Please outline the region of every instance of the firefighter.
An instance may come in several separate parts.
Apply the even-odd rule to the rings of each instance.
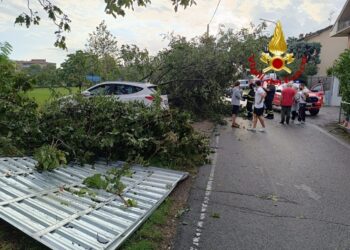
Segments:
[[[255,84],[251,83],[249,85],[249,91],[244,97],[247,101],[247,106],[246,104],[247,112],[247,117],[250,121],[252,119],[253,115],[253,107],[255,95],[254,85]]]
[[[265,118],[268,119],[274,119],[274,114],[272,106],[273,101],[276,90],[275,85],[271,83],[268,83],[267,87],[263,89],[266,91],[266,95],[264,103],[266,108],[266,114]]]

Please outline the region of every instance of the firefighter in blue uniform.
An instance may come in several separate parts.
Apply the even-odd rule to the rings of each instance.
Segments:
[[[266,113],[265,119],[274,119],[274,114],[272,106],[273,101],[276,90],[275,85],[271,83],[268,83],[267,88],[264,88],[265,92],[266,90],[266,95],[264,103],[265,103]]]

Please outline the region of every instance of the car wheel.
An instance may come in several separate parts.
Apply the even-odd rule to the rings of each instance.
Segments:
[[[319,109],[312,109],[314,110],[309,110],[309,111],[311,115],[311,116],[315,116],[319,113]]]

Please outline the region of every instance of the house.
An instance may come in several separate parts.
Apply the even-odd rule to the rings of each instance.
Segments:
[[[346,38],[348,42],[347,47],[348,48],[350,48],[350,0],[347,0],[334,25],[331,31],[331,37],[336,38]]]
[[[327,76],[327,70],[333,66],[334,62],[344,50],[348,48],[348,38],[344,37],[331,37],[331,32],[333,28],[333,25],[327,27],[317,31],[310,33],[306,34],[302,39],[303,41],[310,42],[316,42],[321,44],[320,60],[322,60],[318,66],[318,71],[316,76]]]
[[[347,49],[350,49],[350,0],[347,0],[335,22],[330,33],[330,37],[337,39],[341,38],[347,40]]]
[[[298,39],[308,42],[316,42],[321,44],[320,61],[321,61],[318,67],[318,71],[316,75],[308,78],[310,86],[319,82],[323,83],[323,87],[325,92],[325,100],[324,98],[325,105],[335,106],[339,106],[341,101],[341,97],[339,94],[339,80],[335,77],[331,76],[327,76],[327,69],[331,68],[336,60],[342,52],[348,48],[349,44],[347,37],[332,37],[331,34],[334,29],[334,25],[329,26],[301,37]]]
[[[18,69],[28,68],[32,65],[38,65],[42,68],[49,66],[52,66],[56,68],[56,63],[51,63],[46,61],[46,59],[32,59],[29,61],[15,61],[16,65],[17,65]]]

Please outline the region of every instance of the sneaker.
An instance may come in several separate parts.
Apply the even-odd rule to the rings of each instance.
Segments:
[[[305,121],[301,121],[301,124],[305,124]]]
[[[300,125],[301,123],[298,121],[295,122],[296,125]]]
[[[284,125],[284,122],[281,121],[280,124]]]
[[[260,130],[259,128],[259,132],[266,132],[265,128],[261,128]]]
[[[247,130],[252,132],[256,132],[256,129],[254,128],[247,128]]]

